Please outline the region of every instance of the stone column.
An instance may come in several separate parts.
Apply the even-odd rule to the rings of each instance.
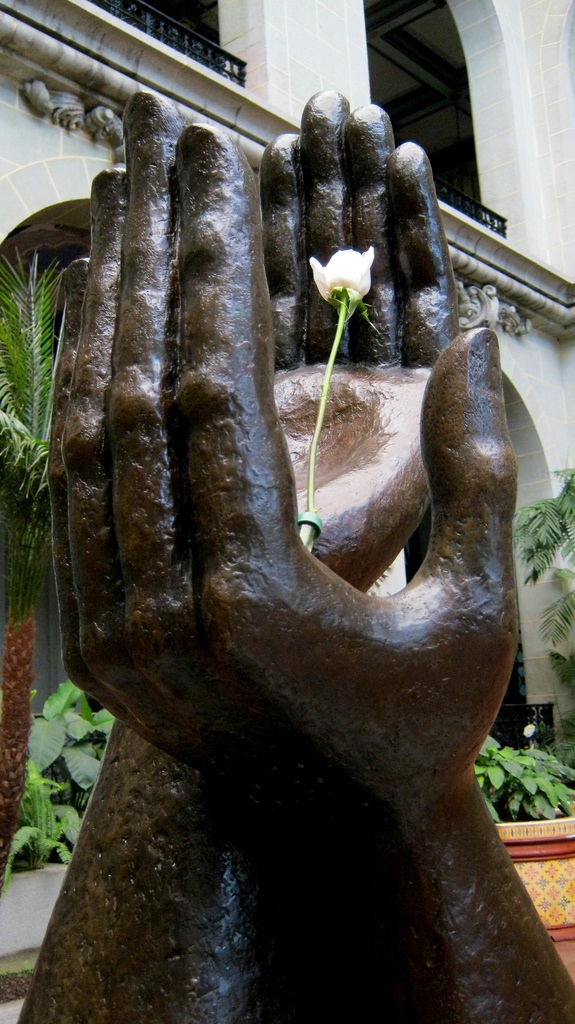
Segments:
[[[310,95],[322,90],[336,89],[349,98],[352,109],[370,101],[370,96],[364,10],[362,0],[260,0],[218,0],[220,38],[221,46],[247,61],[247,90],[297,122]]]
[[[512,244],[572,277],[575,264],[575,113],[573,80],[575,72],[575,6],[571,0],[448,0],[465,51],[473,114],[475,139],[483,202],[508,218],[508,237]]]

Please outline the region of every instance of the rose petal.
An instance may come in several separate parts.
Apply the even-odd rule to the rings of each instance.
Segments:
[[[362,254],[354,250],[339,250],[331,258],[325,268],[313,256],[310,260],[315,282],[323,298],[328,299],[335,288],[344,288],[357,293],[362,299],[371,287],[371,277],[370,270],[374,257],[374,249],[372,245],[366,252]]]

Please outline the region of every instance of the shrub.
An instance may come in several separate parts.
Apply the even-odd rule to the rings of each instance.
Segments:
[[[493,737],[488,736],[475,763],[475,774],[491,814],[495,821],[551,819],[563,814],[568,816],[572,814],[575,794],[565,783],[575,780],[575,771],[557,760],[552,753],[540,749],[518,750],[508,747],[502,747]]]

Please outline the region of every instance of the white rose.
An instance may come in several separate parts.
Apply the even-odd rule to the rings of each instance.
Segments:
[[[363,299],[371,287],[371,277],[370,270],[374,257],[374,249],[372,245],[364,254],[354,250],[341,250],[335,253],[324,268],[314,256],[310,258],[315,283],[320,293],[324,299],[329,300],[334,289],[345,288],[350,294],[350,298]]]

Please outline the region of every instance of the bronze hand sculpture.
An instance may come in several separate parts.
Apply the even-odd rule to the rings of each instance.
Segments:
[[[61,354],[52,464],[56,562],[67,668],[73,677],[135,731],[114,738],[21,1020],[23,1024],[129,1023],[146,1013],[161,1024],[306,1024],[355,1020],[405,1024],[570,1024],[575,1017],[575,993],[498,838],[475,785],[472,765],[504,691],[516,645],[510,532],[516,467],[507,434],[495,337],[482,330],[454,340],[453,287],[432,184],[419,150],[393,147],[384,114],[371,107],[351,117],[333,94],[311,101],[299,141],[282,139],[266,156],[263,173],[266,254],[271,304],[253,175],[227,135],[204,125],[182,129],[175,114],[150,96],[139,95],[127,113],[128,187],[119,174],[102,176],[95,184],[93,249],[89,269],[73,269],[66,346]],[[275,332],[286,423],[305,419],[314,361],[324,359],[329,312],[308,289],[304,258],[351,244],[378,247],[372,313],[379,335],[352,330],[335,391],[337,453],[323,467],[328,515],[320,562],[298,540],[294,478],[274,399],[273,336]],[[413,414],[401,420],[403,394],[415,409],[437,353],[423,402],[420,437],[433,509],[428,555],[410,586],[391,599],[362,594],[408,536],[427,499],[417,443],[389,449],[392,472],[385,474],[385,442],[401,426],[413,432]],[[353,492],[357,435],[368,431],[379,440],[361,449],[362,484]],[[60,975],[72,957],[77,964],[67,980]]]

